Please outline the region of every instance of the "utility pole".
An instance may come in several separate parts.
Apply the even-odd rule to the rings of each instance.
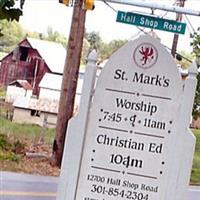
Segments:
[[[174,34],[174,36],[172,46],[171,53],[173,57],[175,57],[177,48],[179,35],[178,34]],[[182,20],[182,14],[180,13],[178,13],[176,19],[176,21],[181,22]],[[185,3],[185,0],[179,0],[178,3],[180,7],[184,7]]]
[[[83,0],[76,0],[74,5],[70,33],[68,41],[67,52],[64,68],[60,99],[58,115],[57,119],[56,132],[55,139],[54,139],[51,163],[56,166],[61,167],[62,157],[63,153],[67,127],[69,119],[71,118],[73,114],[75,94],[76,94],[76,89],[79,72],[80,61],[82,49],[84,33],[85,29],[85,25],[86,9],[83,9]]]

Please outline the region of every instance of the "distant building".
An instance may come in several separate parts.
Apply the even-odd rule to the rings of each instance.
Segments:
[[[46,73],[39,84],[40,91],[39,96],[40,99],[44,99],[45,98],[59,100],[60,96],[62,80],[62,75],[47,73]]]
[[[62,81],[62,75],[59,75],[50,73],[46,73],[41,81],[39,85],[40,91],[39,95],[39,99],[46,99],[59,100],[60,98],[61,87]],[[80,97],[81,95],[83,82],[84,74],[83,72],[79,72],[79,75],[77,87],[75,101],[75,105],[78,106],[80,101]]]
[[[18,80],[27,80],[33,88],[33,94],[38,96],[39,92],[39,84],[45,73],[51,73],[61,75],[63,74],[64,64],[66,55],[66,51],[64,47],[60,44],[53,42],[41,40],[30,38],[26,38],[18,44],[16,48],[1,60],[0,75],[0,87],[6,87],[12,82]]]
[[[47,73],[46,73],[39,84],[39,90],[40,92],[38,98],[31,98],[19,97],[14,101],[13,106],[14,107],[13,120],[14,122],[23,123],[36,124],[42,126],[45,124],[46,127],[54,127],[56,126],[58,110],[60,97],[61,88],[62,80],[62,75]],[[75,100],[75,105],[74,112],[76,112],[78,108],[80,102],[80,98],[82,90],[83,80],[84,74],[79,72],[79,76],[77,88]]]
[[[17,80],[12,82],[8,85],[6,93],[6,102],[12,103],[14,102],[16,98],[21,97],[25,97],[30,99],[32,95],[33,89],[33,88],[29,83],[27,80]]]
[[[48,127],[55,127],[57,121],[58,105],[59,105],[58,100],[40,99],[35,99],[33,98],[29,99],[21,97],[18,97],[13,104],[14,108],[13,119],[14,122],[21,123],[37,124],[38,125]]]

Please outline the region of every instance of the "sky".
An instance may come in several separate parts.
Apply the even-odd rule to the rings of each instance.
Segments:
[[[26,0],[23,11],[23,15],[20,19],[20,22],[23,27],[31,31],[35,31],[41,33],[46,33],[48,27],[52,27],[54,31],[58,31],[59,32],[67,37],[69,34],[73,9],[72,7],[68,7],[59,3],[58,4],[58,0]],[[136,26],[124,24],[116,22],[117,11],[127,11],[138,12],[146,15],[152,13],[151,9],[147,8],[141,8],[133,6],[130,6],[119,4],[110,3],[112,9],[102,1],[95,1],[95,9],[92,11],[87,11],[86,18],[86,24],[85,24],[87,32],[95,31],[99,33],[104,42],[108,42],[115,39],[130,39],[135,37],[140,31]],[[184,15],[183,22],[186,22],[187,26],[185,35],[179,35],[179,40],[177,49],[180,53],[181,50],[190,52],[193,50],[190,46],[191,39],[190,38],[190,33],[193,33],[192,29],[196,30],[200,25],[200,17],[196,16],[186,15],[192,25],[192,28]],[[173,33],[162,31],[155,30],[156,34],[161,38],[161,42],[168,47],[171,48],[173,39]],[[187,0],[185,3],[185,8],[200,11],[200,0]],[[168,12],[164,11],[156,10],[154,12],[155,16],[163,16],[167,19],[176,19],[175,13]],[[148,2],[152,1],[162,5],[171,5],[171,7],[176,0],[148,0]],[[145,27],[144,31],[149,33],[150,29],[146,28]]]

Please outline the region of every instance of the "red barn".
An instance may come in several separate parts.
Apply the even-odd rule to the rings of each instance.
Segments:
[[[48,41],[41,40],[30,38],[26,38],[18,44],[16,48],[1,60],[0,73],[0,87],[7,87],[12,81],[19,80],[26,80],[32,85],[34,94],[37,95],[39,94],[39,84],[41,80],[46,72],[51,73],[63,75],[63,71],[66,52],[65,48],[60,44]]]

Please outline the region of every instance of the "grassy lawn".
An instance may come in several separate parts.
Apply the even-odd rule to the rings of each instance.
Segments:
[[[200,185],[200,130],[194,129],[196,130],[192,130],[196,137],[196,144],[194,157],[193,162],[193,166],[191,176],[191,184],[196,184]]]
[[[0,87],[0,98],[5,98],[6,94],[6,93],[5,89],[4,89]]]
[[[14,123],[0,116],[0,170],[7,171],[20,172],[32,174],[54,176],[58,176],[60,172],[58,168],[51,165],[50,162],[50,155],[51,157],[53,138],[54,140],[55,129],[45,129],[41,127],[36,125],[20,124]],[[34,157],[28,156],[27,153],[37,155],[45,155],[45,157],[38,156]]]
[[[5,97],[5,91],[4,90],[0,88],[0,97]]]
[[[20,124],[12,122],[2,117],[0,117],[0,134],[5,134],[9,136],[9,137],[13,137],[21,139],[28,139],[26,138],[33,140],[33,141],[38,139],[41,137],[43,137],[45,143],[51,145],[53,141],[55,132],[55,129],[45,129],[41,127],[36,125],[26,124]]]

